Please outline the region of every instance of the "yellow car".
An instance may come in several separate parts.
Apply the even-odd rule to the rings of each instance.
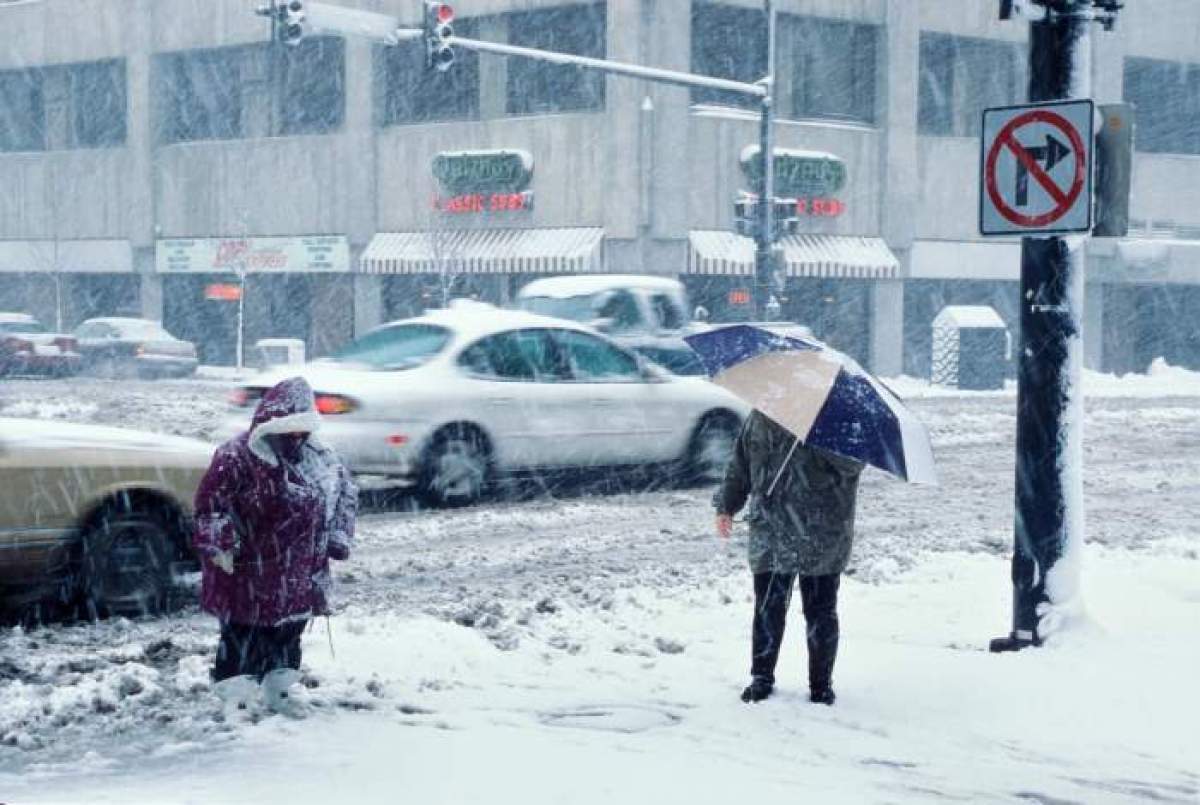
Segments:
[[[112,614],[135,615],[158,613],[166,606],[178,575],[196,564],[190,543],[190,517],[193,495],[212,457],[214,447],[198,440],[106,427],[24,419],[0,418],[0,596],[8,602],[36,600],[53,591],[64,597],[83,601],[91,615]]]

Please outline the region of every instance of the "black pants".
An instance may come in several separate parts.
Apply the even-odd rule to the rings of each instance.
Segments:
[[[301,636],[308,620],[300,620],[276,626],[260,626],[231,623],[221,623],[221,632],[214,665],[211,674],[213,681],[217,682],[239,675],[254,675],[259,681],[270,671],[282,668],[299,669],[301,660]]]
[[[801,576],[799,582],[806,625],[810,690],[823,690],[830,687],[839,638],[839,623],[836,608],[840,574]],[[752,631],[752,676],[774,684],[774,674],[784,634],[787,612],[796,575],[764,573],[754,575],[755,607]]]

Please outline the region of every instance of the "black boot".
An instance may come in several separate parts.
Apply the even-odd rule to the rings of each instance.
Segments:
[[[832,706],[836,699],[835,693],[831,687],[810,690],[810,702]]]
[[[748,703],[761,701],[769,697],[773,691],[773,683],[762,677],[754,677],[751,681],[750,685],[745,688],[741,695],[741,701]]]

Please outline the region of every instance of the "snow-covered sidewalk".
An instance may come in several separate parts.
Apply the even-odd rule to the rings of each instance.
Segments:
[[[747,663],[748,579],[724,578],[713,589],[685,594],[631,587],[607,609],[566,608],[546,615],[558,635],[565,619],[576,642],[567,646],[526,639],[513,651],[500,651],[477,630],[434,618],[347,613],[335,623],[336,659],[321,629],[306,636],[306,662],[321,677],[372,691],[372,709],[318,708],[305,720],[269,717],[222,742],[170,743],[135,761],[101,745],[79,762],[0,775],[0,799],[17,802],[494,802],[535,803],[746,802],[784,797],[811,802],[926,802],[941,798],[974,802],[1196,802],[1200,796],[1200,764],[1193,739],[1200,712],[1194,681],[1200,662],[1200,565],[1194,548],[1178,546],[1152,554],[1092,547],[1084,581],[1094,626],[1057,645],[1016,655],[992,656],[983,651],[987,639],[1006,630],[1007,562],[989,554],[935,554],[891,583],[867,584],[848,578],[843,586],[843,642],[836,680],[840,698],[835,708],[812,705],[804,698],[802,632],[797,610],[781,666],[779,695],[755,707],[736,701]]]

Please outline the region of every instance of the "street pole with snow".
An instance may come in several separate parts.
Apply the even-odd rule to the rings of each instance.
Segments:
[[[1080,566],[1084,535],[1082,488],[1082,330],[1084,295],[1084,250],[1088,232],[1067,235],[1027,236],[1022,239],[1018,374],[1012,630],[1008,636],[991,641],[992,652],[1013,651],[1036,644],[1081,613]],[[1037,0],[1030,29],[1029,102],[1090,99],[1092,25],[1099,21],[1110,27],[1120,4],[1111,0]],[[1001,16],[1005,18],[1013,12],[1013,0],[1004,0]]]
[[[761,320],[768,318],[767,311],[774,287],[772,249],[774,242],[774,147],[775,37],[776,17],[771,0],[764,0],[764,12],[766,19],[766,76],[761,82],[766,92],[760,99],[760,143],[759,156],[762,162],[759,186],[758,226],[755,241],[755,278],[753,302],[756,317]]]

